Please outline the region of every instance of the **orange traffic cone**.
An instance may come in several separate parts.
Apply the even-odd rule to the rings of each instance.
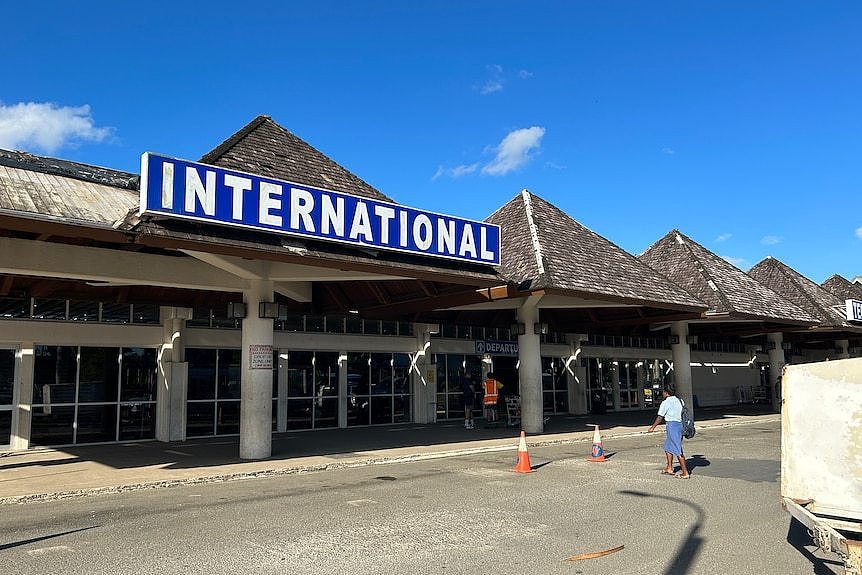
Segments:
[[[531,467],[529,456],[526,444],[525,432],[521,430],[518,451],[518,461],[513,471],[520,473],[530,473],[533,471]]]
[[[603,445],[598,424],[594,424],[594,433],[591,454],[589,461],[598,462],[602,462],[606,460],[604,454]]]

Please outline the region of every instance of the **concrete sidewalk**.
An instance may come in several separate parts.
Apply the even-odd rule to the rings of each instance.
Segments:
[[[259,461],[243,461],[238,459],[238,437],[213,438],[177,443],[143,442],[71,447],[0,453],[0,504],[19,503],[139,489],[242,479],[310,471],[454,456],[475,453],[517,449],[519,429],[510,427],[482,428],[480,420],[475,430],[465,430],[459,421],[425,425],[404,425],[297,432],[273,435],[273,457]],[[592,441],[591,422],[601,425],[603,439],[609,452],[608,439],[645,433],[655,414],[651,410],[594,416],[559,416],[549,419],[543,434],[528,437],[528,446],[586,442]],[[701,409],[696,413],[698,430],[781,420],[780,415],[749,406]],[[584,454],[589,455],[589,446],[585,445]]]

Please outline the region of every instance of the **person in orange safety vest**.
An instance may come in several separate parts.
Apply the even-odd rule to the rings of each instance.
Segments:
[[[484,382],[483,387],[484,394],[483,403],[486,421],[487,423],[499,421],[497,406],[499,396],[499,392],[504,386],[494,378],[494,373],[488,373],[487,378]]]

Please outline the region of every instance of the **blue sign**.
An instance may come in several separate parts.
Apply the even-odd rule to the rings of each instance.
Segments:
[[[514,356],[518,356],[519,350],[518,342],[508,341],[486,340],[475,340],[475,353],[478,355],[493,355]]]
[[[376,248],[493,265],[500,264],[500,227],[491,224],[423,211],[395,204],[198,163],[146,153],[142,157],[141,180],[141,213],[159,215]]]

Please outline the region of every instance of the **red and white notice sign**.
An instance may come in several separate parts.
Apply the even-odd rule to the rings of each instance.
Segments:
[[[260,369],[273,370],[273,347],[269,345],[249,344],[249,369]]]

